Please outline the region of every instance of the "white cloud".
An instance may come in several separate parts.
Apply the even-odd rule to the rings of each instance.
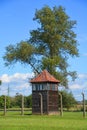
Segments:
[[[81,89],[81,85],[78,84],[74,84],[69,87],[71,89]]]
[[[25,73],[27,74],[20,73],[16,73],[12,75],[4,74],[0,77],[0,78],[2,81],[2,83],[7,83],[14,82],[12,81],[18,82],[32,78],[34,75],[33,73]]]
[[[70,82],[69,87],[69,88],[72,92],[75,98],[78,100],[82,100],[82,93],[83,91],[85,95],[85,99],[87,99],[87,74],[83,74],[85,73],[81,74],[78,74],[78,78],[73,82]],[[79,96],[77,95],[81,95]],[[76,98],[78,97],[78,99]]]
[[[10,95],[14,94],[12,95],[14,95],[19,92],[20,93],[27,95],[29,95],[30,92],[31,94],[31,87],[29,83],[29,79],[30,79],[35,75],[32,73],[16,73],[12,75],[4,74],[3,74],[0,78],[2,81],[2,85],[0,87],[1,90],[0,91],[1,96],[3,94],[7,94],[8,92],[8,85],[10,89]]]
[[[72,89],[82,89],[86,87],[87,87],[87,74],[78,74],[78,77],[74,82],[70,82],[69,88]]]
[[[78,77],[79,79],[83,79],[87,78],[87,74],[79,74]]]
[[[15,73],[12,77],[12,79],[20,79],[25,80],[31,78],[32,78],[33,74],[32,72],[31,74],[29,73],[23,74],[19,73]]]
[[[2,81],[2,85],[0,87],[0,95],[4,94],[8,94],[8,85],[10,89],[9,94],[10,95],[15,95],[16,93],[20,93],[25,95],[29,95],[31,92],[31,88],[32,88],[30,84],[29,83],[29,79],[33,77],[35,75],[32,73],[16,73],[12,75],[4,74],[0,77],[0,78]],[[76,82],[70,82],[69,84],[69,88],[73,93],[76,98],[79,93],[81,96],[81,92],[84,90],[87,96],[86,90],[87,92],[87,74],[78,74],[78,78],[74,81]]]
[[[0,78],[3,84],[3,82],[9,83],[10,82],[10,78],[7,74],[3,74]]]

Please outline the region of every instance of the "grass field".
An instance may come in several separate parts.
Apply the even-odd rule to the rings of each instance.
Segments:
[[[22,115],[21,117],[20,112],[7,112],[6,116],[1,115],[4,113],[0,112],[0,130],[87,130],[87,118],[83,118],[82,115],[82,113],[78,112],[65,112],[63,115],[63,117],[61,117],[58,115],[54,116],[54,115],[49,116],[45,115],[41,116],[39,115],[35,116],[37,115],[30,115],[27,111],[23,117]]]

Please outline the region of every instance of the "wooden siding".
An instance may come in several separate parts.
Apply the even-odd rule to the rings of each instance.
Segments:
[[[39,93],[42,94],[43,104],[43,114],[49,114],[53,112],[58,112],[58,91],[33,91],[32,94],[32,113],[35,114],[40,114],[41,112],[41,103],[40,99],[41,101]]]
[[[48,113],[47,106],[48,106],[47,103],[47,91],[38,91],[40,92],[33,91],[32,94],[32,113],[35,114],[40,114],[41,112],[41,104],[40,99],[41,101],[39,93],[43,94],[42,95],[43,101],[43,114],[47,113],[46,114]]]
[[[48,105],[48,109],[49,113],[52,112],[58,112],[58,91],[49,91],[48,97],[49,99]]]

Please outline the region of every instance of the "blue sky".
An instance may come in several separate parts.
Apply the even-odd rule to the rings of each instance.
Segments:
[[[79,96],[84,89],[85,93],[86,93],[87,90],[86,88],[87,86],[87,73],[86,69],[87,59],[87,1],[85,0],[36,0],[38,1],[32,0],[0,0],[0,78],[2,79],[3,83],[1,87],[1,91],[0,94],[8,92],[7,91],[7,87],[9,83],[10,89],[14,89],[17,89],[13,92],[13,90],[12,90],[11,94],[13,94],[19,90],[19,89],[24,91],[25,89],[25,94],[28,94],[30,90],[29,84],[27,82],[28,77],[32,77],[32,71],[30,66],[23,66],[18,63],[16,65],[12,66],[9,68],[5,67],[4,64],[3,58],[2,58],[5,53],[5,47],[9,45],[10,44],[14,44],[18,43],[22,40],[26,40],[29,38],[29,34],[30,30],[37,28],[37,24],[33,19],[35,12],[36,9],[40,9],[45,5],[47,5],[51,7],[56,6],[62,5],[66,9],[66,13],[70,16],[71,20],[75,20],[77,21],[77,25],[76,26],[75,31],[77,35],[77,40],[79,44],[78,50],[79,48],[80,57],[78,58],[70,58],[69,61],[70,65],[71,65],[69,69],[72,70],[76,70],[78,74],[78,77],[76,81],[74,82],[70,82],[70,86],[69,87],[72,91],[75,97],[77,96],[77,98],[79,93]]]

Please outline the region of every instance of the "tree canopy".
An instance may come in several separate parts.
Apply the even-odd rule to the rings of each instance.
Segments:
[[[58,79],[59,79],[62,85],[66,87],[68,86],[68,76],[70,76],[73,80],[76,76],[76,72],[74,71],[72,72],[68,70],[69,64],[68,65],[68,60],[71,56],[72,58],[76,56],[78,56],[78,46],[76,38],[76,34],[75,34],[74,30],[76,23],[76,21],[72,20],[70,20],[70,17],[66,14],[65,10],[62,6],[50,8],[49,6],[44,6],[42,9],[38,10],[36,10],[34,19],[32,20],[36,21],[38,26],[37,29],[31,31],[30,33],[30,37],[28,41],[23,41],[14,45],[10,45],[6,47],[6,52],[4,58],[6,66],[16,63],[17,61],[25,64],[27,63],[28,64],[32,67],[34,71],[40,72],[44,69],[46,69],[53,75]]]
[[[67,108],[67,111],[69,108],[73,107],[74,105],[77,104],[77,102],[73,95],[72,92],[68,92],[66,90],[63,90],[59,92],[62,94],[62,102],[63,102],[63,108]],[[59,100],[59,104],[60,104],[60,100]],[[60,98],[59,99],[60,99]]]

